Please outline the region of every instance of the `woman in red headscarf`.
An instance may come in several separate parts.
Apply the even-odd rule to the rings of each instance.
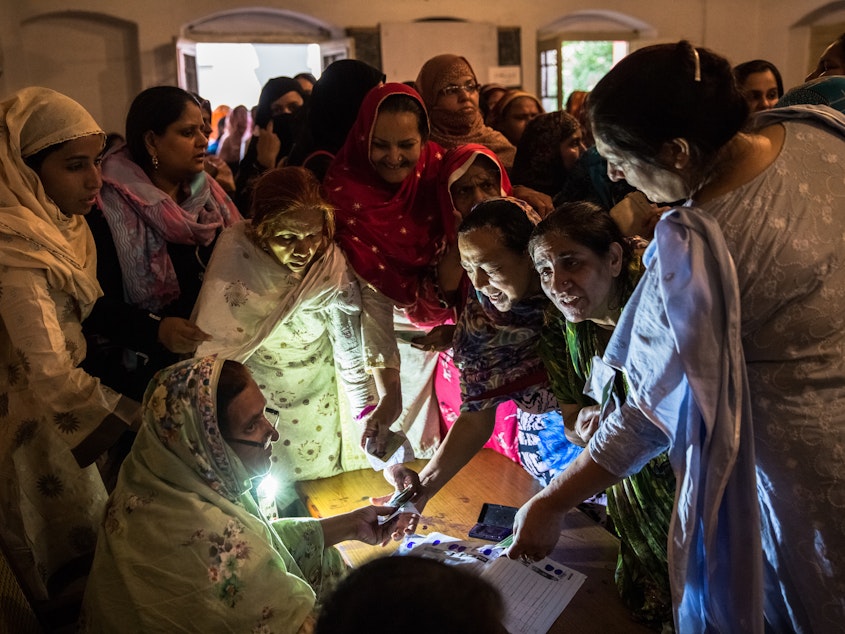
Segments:
[[[419,351],[396,341],[408,342],[429,328],[454,318],[454,311],[440,295],[436,282],[436,264],[445,247],[445,229],[453,223],[451,209],[442,210],[437,199],[437,181],[444,150],[429,139],[429,121],[419,93],[404,84],[390,83],[373,88],[366,96],[345,143],[328,170],[325,182],[328,198],[336,208],[336,238],[362,282],[364,345],[367,365],[373,372],[381,399],[367,420],[363,438],[375,438],[376,454],[384,452],[389,427],[405,408],[406,414],[401,427],[410,433],[415,450],[433,450],[439,440],[439,417],[433,397],[432,375],[437,361],[436,353]],[[400,355],[403,368],[401,388],[399,377]]]

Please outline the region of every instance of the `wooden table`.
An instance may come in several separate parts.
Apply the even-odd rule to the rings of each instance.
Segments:
[[[550,630],[551,634],[566,632],[643,633],[652,631],[634,621],[618,596],[613,578],[618,550],[618,540],[580,511],[574,510],[567,515],[560,539],[551,558],[587,575],[587,579]],[[490,449],[483,449],[427,504],[417,529],[418,533],[425,534],[436,531],[460,538],[467,538],[467,532],[475,523],[483,503],[488,502],[519,507],[540,489],[538,483],[518,465]],[[369,503],[369,497],[390,494],[392,490],[380,473],[369,470],[360,470],[324,479],[301,482],[297,485],[301,497],[313,517],[325,517],[352,510]],[[338,547],[351,565],[357,566],[375,557],[389,555],[399,546],[397,541],[384,548],[356,542],[345,542]],[[408,466],[420,471],[426,461],[418,460]]]

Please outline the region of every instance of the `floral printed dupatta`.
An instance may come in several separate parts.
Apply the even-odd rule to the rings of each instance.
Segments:
[[[315,520],[283,520],[270,525],[261,518],[248,492],[249,482],[245,467],[220,436],[217,424],[216,391],[223,360],[213,356],[179,363],[158,373],[145,393],[144,423],[108,504],[83,607],[82,630],[90,632],[115,632],[218,631],[296,633],[311,617],[320,580],[325,581],[323,572],[343,569],[337,551],[323,549],[323,532]]]

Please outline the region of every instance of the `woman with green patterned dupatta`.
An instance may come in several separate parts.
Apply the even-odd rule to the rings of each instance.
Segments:
[[[563,415],[567,440],[584,447],[598,426],[600,406],[582,392],[589,378],[593,356],[602,355],[624,306],[642,272],[640,260],[634,254],[630,240],[624,237],[608,213],[590,202],[563,204],[536,227],[528,247],[544,291],[555,306],[548,311],[540,350]],[[672,610],[667,565],[667,533],[675,496],[675,479],[665,452],[652,461],[640,472],[607,489],[608,513],[621,540],[616,579],[621,597],[639,620],[672,631]],[[541,438],[544,442],[543,452],[554,454],[555,440]],[[615,389],[625,391],[624,381],[619,380]]]

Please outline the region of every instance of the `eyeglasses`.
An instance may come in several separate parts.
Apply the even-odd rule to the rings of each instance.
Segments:
[[[234,443],[243,444],[243,445],[265,449],[269,448],[273,440],[272,434],[267,436],[266,441],[260,442],[235,438],[223,438],[229,443]],[[264,419],[272,426],[275,431],[277,427],[280,415],[279,411],[273,408],[265,407],[263,415]]]
[[[478,92],[480,85],[472,80],[462,85],[455,84],[447,85],[438,92],[445,96],[456,95],[462,91],[470,95]]]

